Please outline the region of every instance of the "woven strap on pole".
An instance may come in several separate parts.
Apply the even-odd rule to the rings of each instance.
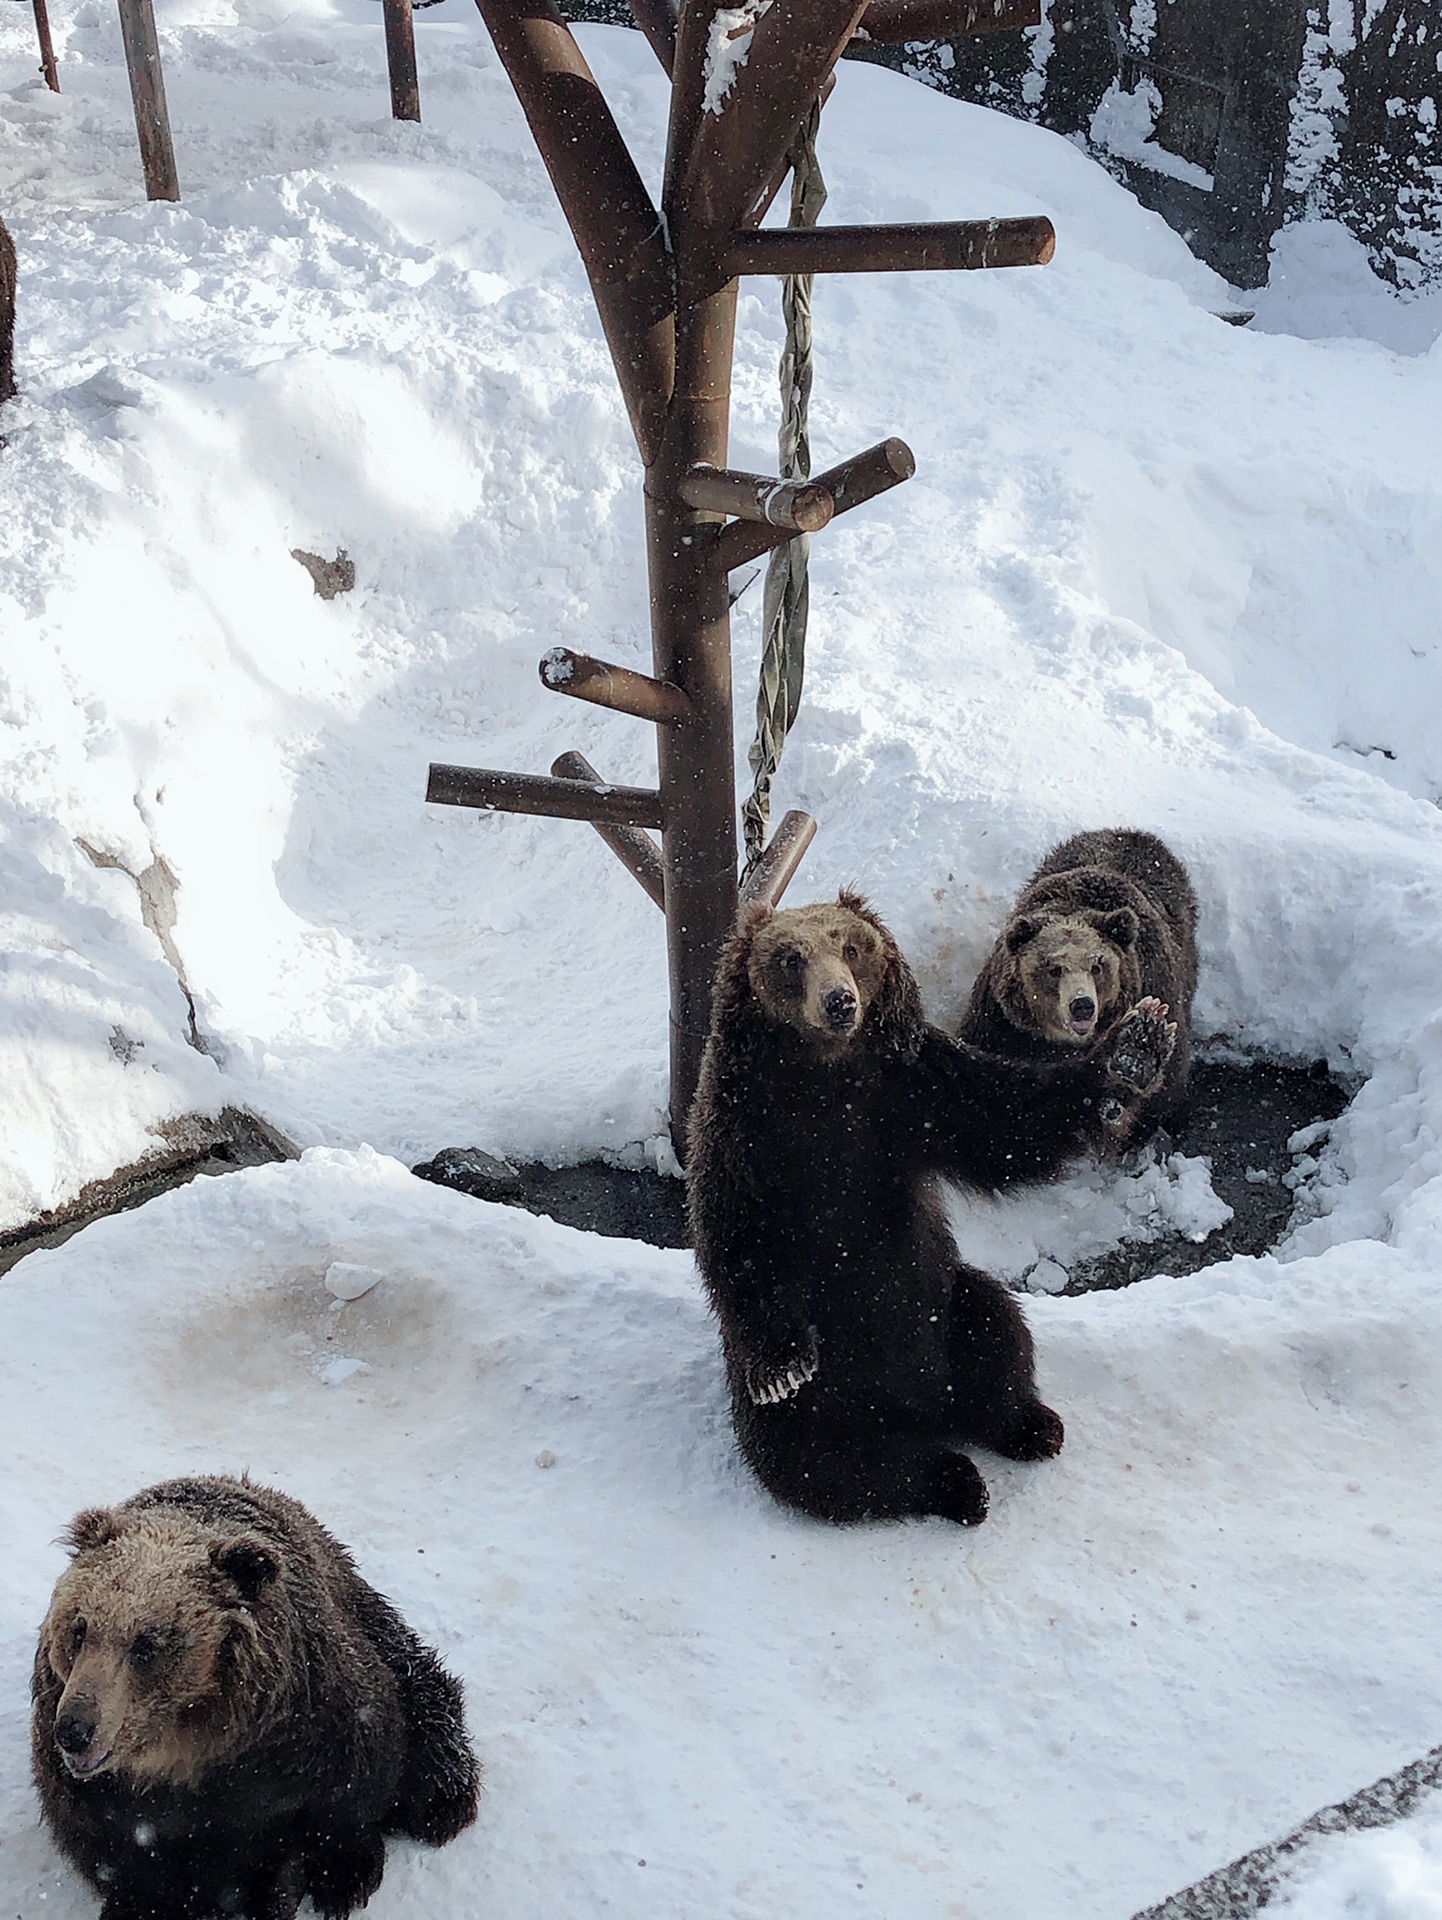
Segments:
[[[773,551],[768,566],[763,599],[763,642],[758,693],[756,736],[748,754],[755,785],[742,810],[746,858],[744,872],[749,875],[764,849],[769,818],[771,784],[801,700],[809,600],[808,583],[809,536],[801,534]],[[780,364],[782,422],[779,434],[779,469],[782,479],[804,481],[810,477],[808,409],[812,377],[811,274],[783,278],[783,310],[787,337]],[[828,195],[815,153],[820,111],[819,102],[807,117],[788,156],[792,171],[790,226],[814,227]]]

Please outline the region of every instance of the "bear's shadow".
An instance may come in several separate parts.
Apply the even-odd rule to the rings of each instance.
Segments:
[[[1297,1195],[1288,1180],[1297,1162],[1289,1143],[1301,1130],[1332,1122],[1348,1104],[1351,1092],[1319,1062],[1309,1067],[1268,1062],[1199,1061],[1193,1064],[1186,1116],[1170,1137],[1169,1151],[1210,1159],[1213,1190],[1233,1210],[1231,1219],[1198,1242],[1173,1229],[1146,1240],[1127,1240],[1071,1266],[1064,1291],[1070,1294],[1119,1288],[1158,1273],[1182,1275],[1237,1255],[1262,1254],[1284,1237],[1292,1221]],[[579,1229],[675,1249],[690,1245],[682,1181],[653,1171],[619,1168],[596,1161],[554,1170],[539,1163],[509,1164],[476,1148],[446,1149],[413,1170],[420,1177],[489,1200],[512,1204]]]

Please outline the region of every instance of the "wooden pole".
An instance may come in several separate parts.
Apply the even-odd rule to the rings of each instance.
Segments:
[[[393,119],[419,123],[421,115],[415,48],[412,0],[383,0],[384,25]]]
[[[58,71],[48,17],[47,0],[32,0],[33,10],[41,59],[41,69],[48,87],[51,91],[59,93]]]
[[[555,0],[476,0],[517,94],[586,268],[643,463],[654,676],[557,647],[540,664],[546,686],[656,723],[658,789],[611,787],[577,753],[560,756],[551,776],[432,766],[428,800],[589,820],[666,913],[671,999],[670,1124],[678,1153],[684,1152],[686,1125],[709,1027],[713,977],[738,906],[728,568],[899,483],[915,469],[909,449],[894,437],[800,486],[726,468],[738,273],[800,270],[766,250],[777,236],[748,233],[778,185],[797,128],[830,83],[831,68],[866,8],[866,0],[778,0],[737,23],[744,58],[717,64],[709,38],[721,15],[716,0],[637,0],[631,6],[673,79],[661,209],[654,205]],[[836,228],[818,243],[828,271],[880,266],[1001,264],[1007,230],[1028,227],[1029,258],[1042,257],[1035,220],[884,229],[869,237]],[[752,877],[751,897],[775,901],[795,870],[815,827],[806,814],[789,813]],[[1035,0],[977,0],[977,5],[1018,6]],[[661,827],[661,854],[643,830]]]
[[[726,463],[736,290],[734,279],[715,287],[704,261],[701,275],[679,279],[676,315],[677,382],[659,455],[646,474],[645,499],[654,669],[658,679],[680,688],[691,705],[685,722],[657,730],[658,768],[662,808],[670,1003],[670,1119],[678,1155],[684,1151],[686,1124],[709,1028],[713,979],[737,908],[737,837],[732,718],[729,595],[726,578],[706,562],[715,513],[688,506],[680,491],[685,474],[699,464],[723,469]]]
[[[583,55],[552,0],[477,0],[478,7],[523,109],[583,261],[642,458],[647,466],[656,456],[674,371],[673,285],[662,223]]]
[[[706,39],[715,10],[703,0],[690,0],[682,16],[674,89],[694,118],[689,129],[678,128],[673,114],[674,154],[668,150],[667,214],[677,213],[716,236],[753,223],[777,185],[786,153],[865,9],[866,0],[805,0],[805,4],[773,5],[758,16],[746,36],[744,59],[729,90],[712,98],[707,94],[707,74],[714,92],[717,77],[706,61]],[[702,75],[686,74],[686,64],[701,61]],[[694,17],[698,31],[687,33]]]
[[[632,13],[668,75],[672,73],[676,49],[677,23],[676,11],[670,0],[628,0]]]
[[[120,22],[148,200],[180,201],[180,193],[165,96],[152,0],[118,0]]]

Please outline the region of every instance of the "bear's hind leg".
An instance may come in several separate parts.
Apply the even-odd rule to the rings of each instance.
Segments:
[[[431,1650],[418,1642],[401,1678],[401,1693],[408,1734],[407,1765],[394,1818],[394,1829],[436,1847],[453,1839],[477,1817],[480,1770],[465,1733],[462,1688]]]
[[[1002,1421],[995,1430],[983,1436],[986,1444],[1005,1457],[1018,1461],[1033,1462],[1055,1457],[1062,1449],[1066,1432],[1061,1417],[1037,1398],[1021,1407],[1010,1420]]]
[[[1064,1426],[1059,1416],[1038,1398],[1035,1382],[1033,1344],[1020,1305],[999,1280],[978,1269],[959,1264],[953,1285],[949,1350],[957,1436],[986,1445],[1007,1458],[1030,1462],[1056,1456],[1064,1442]]]
[[[792,1446],[772,1444],[745,1448],[754,1473],[776,1500],[819,1519],[838,1524],[939,1515],[961,1525],[978,1525],[986,1516],[989,1496],[980,1472],[964,1452],[947,1442],[875,1429],[859,1431],[839,1420],[804,1436],[792,1433]]]

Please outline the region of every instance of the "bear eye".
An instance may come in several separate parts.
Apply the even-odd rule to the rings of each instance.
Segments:
[[[87,1623],[83,1618],[75,1620],[70,1633],[70,1642],[72,1649],[77,1650],[84,1644],[87,1631]]]
[[[800,952],[793,950],[782,955],[780,961],[781,966],[787,973],[794,974],[800,972],[804,964],[803,956]]]
[[[858,948],[854,942],[848,942],[843,948],[843,958],[850,964],[854,964],[860,957]]]
[[[137,1636],[130,1649],[130,1660],[132,1665],[143,1672],[154,1664],[160,1653],[160,1644],[158,1638],[150,1632],[143,1632]]]
[[[1055,981],[1059,981],[1062,979],[1064,970],[1062,966],[1058,964],[1053,964],[1048,969],[1048,976]]]
[[[1103,960],[1101,955],[1097,955],[1092,963],[1091,970],[1094,975],[1099,975],[1103,969]]]

